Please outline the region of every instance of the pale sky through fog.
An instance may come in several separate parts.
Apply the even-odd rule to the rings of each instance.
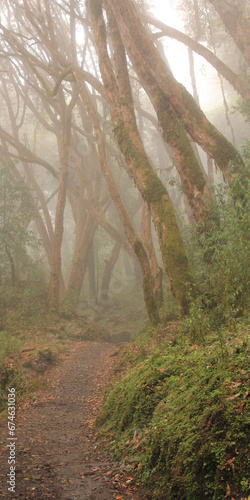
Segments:
[[[194,54],[195,64],[195,71],[201,107],[205,110],[208,110],[218,102],[220,105],[221,99],[220,86],[216,71],[200,56]],[[191,81],[189,72],[188,53],[187,47],[183,44],[167,37],[162,37],[161,40],[165,48],[165,52],[174,75],[176,79],[184,85],[191,94],[192,92]],[[178,2],[174,0],[153,0],[151,10],[153,16],[166,24],[179,30],[185,32],[182,20],[180,14],[178,14],[176,6]],[[213,97],[211,100],[211,94]]]

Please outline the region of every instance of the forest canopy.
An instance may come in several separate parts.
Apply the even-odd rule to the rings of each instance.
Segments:
[[[13,393],[17,396],[19,454],[17,461],[20,476],[15,497],[30,498],[77,496],[121,499],[118,489],[133,497],[142,482],[151,492],[139,498],[191,500],[233,500],[250,499],[249,455],[250,398],[249,331],[250,144],[249,137],[250,105],[250,6],[248,0],[1,0],[0,15],[0,413],[7,438],[7,423],[14,422]],[[106,449],[102,459],[96,445],[97,428],[122,466],[107,462]],[[111,373],[115,373],[98,417],[104,387]],[[1,459],[2,469],[8,463]]]
[[[248,276],[244,256],[248,249],[248,175],[249,147],[246,139],[249,128],[249,2],[236,2],[194,0],[164,3],[163,14],[159,20],[159,1],[91,0],[82,3],[72,0],[3,0],[1,6],[1,53],[0,66],[1,117],[0,128],[1,164],[0,251],[3,256],[0,267],[1,289],[28,284],[33,274],[27,271],[34,265],[48,282],[48,307],[53,310],[63,308],[73,311],[82,303],[87,311],[92,303],[107,304],[118,290],[140,285],[148,318],[154,325],[175,309],[177,315],[193,314],[194,309],[213,310],[219,322],[227,321],[226,314],[217,309],[228,309],[228,318],[243,315],[248,294]],[[172,26],[163,20],[169,16]]]

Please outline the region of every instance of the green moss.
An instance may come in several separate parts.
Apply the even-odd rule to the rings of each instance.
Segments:
[[[47,389],[47,384],[45,380],[39,377],[33,377],[31,381],[28,385],[27,390],[28,393]]]
[[[167,193],[166,189],[161,181],[157,175],[153,172],[147,176],[146,185],[144,192],[144,196],[146,200],[149,204],[161,203],[162,197],[162,196],[167,194]]]
[[[111,441],[116,457],[133,459],[135,467],[140,463],[139,472],[144,482],[150,486],[154,498],[158,500],[168,498],[182,500],[224,500],[228,484],[234,497],[240,494],[249,475],[250,455],[250,413],[248,404],[249,380],[249,343],[246,343],[244,331],[227,337],[224,351],[214,337],[210,338],[206,345],[193,345],[183,341],[178,335],[173,342],[173,332],[164,340],[151,332],[150,336],[141,341],[144,347],[143,352],[134,344],[131,348],[132,367],[130,363],[130,350],[127,355],[127,371],[108,394],[104,407],[98,419],[98,424],[105,435]],[[136,365],[134,365],[136,351],[138,355]]]
[[[179,159],[179,167],[184,187],[189,198],[192,197],[190,189],[190,186],[195,187],[202,196],[206,184],[206,180],[193,150],[185,129],[185,122],[179,118],[163,93],[159,90],[157,102],[157,112],[159,121],[163,131],[163,138],[173,149],[176,155]]]
[[[145,250],[143,246],[141,241],[138,239],[134,241],[133,248],[135,254],[139,259],[140,261],[141,257],[141,256],[145,255]]]
[[[159,321],[159,316],[156,301],[154,296],[153,287],[153,279],[150,271],[150,267],[145,249],[141,241],[138,238],[133,245],[133,249],[141,265],[142,270],[143,274],[143,292],[144,300],[147,311],[148,317],[152,324],[157,324]]]
[[[114,128],[114,131],[117,141],[124,156],[127,161],[133,160],[136,168],[142,166],[142,157],[140,153],[133,142],[130,138],[127,130],[126,129],[125,125],[123,120],[121,120],[118,125]],[[146,159],[146,154],[145,157]]]
[[[150,273],[143,277],[143,293],[145,302],[147,306],[147,309],[148,315],[152,324],[158,324],[159,322],[159,315],[157,307],[157,305],[153,291],[153,279]]]
[[[144,185],[141,189],[142,195],[149,204],[151,208],[160,243],[164,263],[166,267],[166,271],[173,283],[173,288],[178,305],[183,314],[187,313],[189,305],[189,295],[190,287],[186,284],[191,281],[191,275],[185,250],[180,234],[173,207],[166,189],[157,175],[153,170],[150,164],[147,156],[143,151],[139,151],[130,139],[129,135],[122,120],[114,129],[114,131],[118,142],[128,164],[133,161],[132,171],[140,168],[141,172],[143,171],[143,181]],[[134,178],[137,172],[133,172]]]

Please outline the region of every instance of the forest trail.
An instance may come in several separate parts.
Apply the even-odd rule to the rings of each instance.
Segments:
[[[140,488],[131,477],[131,472],[125,468],[113,463],[102,445],[95,441],[95,430],[93,424],[101,405],[105,387],[109,381],[117,364],[117,347],[109,343],[86,341],[73,344],[67,356],[49,369],[44,376],[48,387],[45,391],[39,391],[34,401],[24,404],[17,408],[16,429],[16,493],[8,492],[6,475],[9,471],[8,456],[9,457],[7,422],[0,425],[0,441],[4,444],[0,453],[0,498],[20,499],[93,500],[140,500],[150,498]]]

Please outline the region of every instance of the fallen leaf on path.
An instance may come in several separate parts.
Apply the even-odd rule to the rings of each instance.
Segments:
[[[242,386],[242,382],[240,381],[236,381],[238,382],[232,382],[231,385],[232,388],[236,388],[240,386],[241,384]]]
[[[226,401],[233,400],[240,396],[240,393],[236,393],[238,394],[231,396],[227,398],[226,397]]]

